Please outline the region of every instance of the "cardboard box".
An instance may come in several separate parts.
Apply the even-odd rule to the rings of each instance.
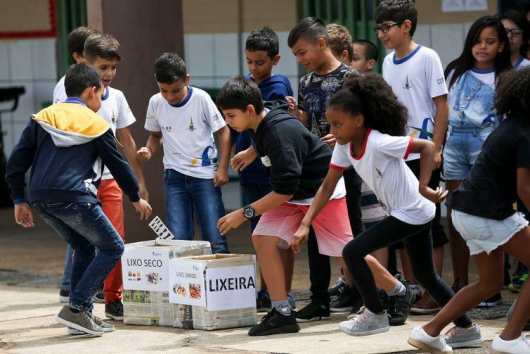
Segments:
[[[257,320],[256,307],[256,271],[254,255],[229,254],[218,254],[216,255],[176,258],[170,261],[170,279],[169,302],[179,304],[174,326],[180,328],[190,328],[210,330],[249,326],[256,324]]]

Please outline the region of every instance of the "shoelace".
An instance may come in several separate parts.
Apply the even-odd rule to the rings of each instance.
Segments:
[[[446,339],[455,335],[460,331],[460,328],[456,326],[454,326],[445,333],[443,337]]]
[[[524,334],[522,334],[520,338],[520,339],[526,346],[530,348],[530,343],[527,339],[528,333]]]
[[[359,312],[359,316],[353,318],[351,321],[353,321],[354,325],[358,325],[359,326],[361,325],[368,320],[369,316],[369,311],[363,306]],[[361,311],[362,309],[362,313]]]

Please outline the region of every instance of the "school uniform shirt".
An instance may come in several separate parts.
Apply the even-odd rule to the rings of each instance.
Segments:
[[[527,66],[530,65],[530,60],[529,60],[524,57],[522,55],[516,63],[515,62],[514,69],[519,69]]]
[[[444,78],[444,71],[438,54],[433,50],[424,46],[418,45],[414,51],[404,58],[397,60],[394,51],[385,57],[382,68],[382,74],[387,83],[391,86],[394,93],[402,104],[408,109],[408,135],[412,137],[417,138],[432,140],[434,127],[434,120],[436,108],[433,98],[448,94]],[[419,158],[419,154],[410,154],[407,160],[414,160]]]
[[[214,140],[213,133],[226,126],[225,122],[210,96],[204,91],[195,87],[188,86],[188,94],[182,102],[176,105],[171,105],[158,93],[151,97],[148,107],[145,125],[145,130],[162,133],[164,154],[163,161],[165,169],[173,169],[183,174],[197,178],[208,179],[213,179],[218,166],[217,150]]]
[[[452,192],[447,201],[447,205],[453,209],[472,215],[495,220],[504,220],[515,213],[513,206],[517,198],[517,168],[530,168],[530,126],[526,123],[512,117],[508,117],[491,133],[484,143],[480,153],[468,176],[457,190]]]
[[[336,145],[333,151],[330,167],[345,171],[351,164],[360,176],[380,199],[380,202],[390,215],[406,223],[414,225],[421,225],[433,220],[435,213],[435,205],[419,193],[419,182],[405,162],[411,150],[413,137],[399,137],[383,134],[375,130],[368,130],[362,150],[359,156],[353,156],[351,142],[345,145]]]

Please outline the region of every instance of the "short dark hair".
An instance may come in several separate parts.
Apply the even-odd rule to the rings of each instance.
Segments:
[[[116,60],[121,61],[121,57],[119,53],[120,48],[120,44],[114,37],[109,34],[98,33],[91,34],[86,40],[84,46],[83,56],[89,61],[94,61],[99,57],[103,59],[110,60]]]
[[[365,52],[366,58],[368,60],[374,59],[372,60],[378,61],[379,51],[376,45],[372,42],[368,40],[362,39],[357,39],[359,40],[354,40],[353,39],[352,44],[357,44],[361,45],[365,48]]]
[[[67,96],[72,97],[78,97],[89,87],[94,87],[101,88],[103,85],[103,80],[101,75],[95,67],[86,63],[81,63],[77,64],[74,64],[69,67],[66,73],[64,83]]]
[[[100,32],[90,27],[80,26],[73,30],[68,34],[67,41],[67,47],[70,57],[71,62],[74,63],[76,62],[73,56],[74,53],[78,53],[81,55],[83,55],[85,40],[91,35]]]
[[[269,27],[266,26],[252,31],[246,40],[245,49],[247,51],[266,51],[268,56],[273,60],[279,53],[279,40],[277,34]]]
[[[415,4],[415,0],[383,0],[377,7],[375,13],[375,20],[376,24],[378,24],[387,21],[393,21],[401,25],[405,20],[411,20],[411,28],[410,33],[412,37],[415,32],[417,26],[418,18],[418,13]]]
[[[520,11],[514,8],[512,8],[503,13],[499,14],[498,16],[501,21],[504,19],[508,20],[514,23],[520,29],[524,31],[523,33],[522,42],[520,49],[520,55],[525,56],[528,49],[528,42],[530,39],[530,25],[526,17],[526,12]]]
[[[231,109],[238,109],[242,111],[246,111],[248,105],[253,105],[256,111],[256,114],[260,114],[263,111],[264,107],[262,96],[257,84],[253,81],[248,79],[243,76],[234,76],[222,87],[217,97],[216,102],[217,105],[220,110]]]
[[[176,53],[170,53],[166,52],[161,55],[155,62],[155,76],[156,80],[160,83],[171,84],[179,80],[185,81],[187,74],[185,61]]]
[[[332,52],[335,56],[340,56],[345,49],[348,54],[348,60],[351,61],[353,56],[353,51],[351,47],[352,38],[348,30],[345,26],[333,23],[327,25],[328,35],[328,43],[330,48]]]
[[[315,43],[319,38],[323,38],[327,45],[329,40],[328,35],[328,31],[323,21],[317,18],[313,17],[308,17],[303,19],[299,22],[293,28],[290,32],[288,38],[288,46],[291,48],[297,43],[299,39],[303,39],[311,43]]]

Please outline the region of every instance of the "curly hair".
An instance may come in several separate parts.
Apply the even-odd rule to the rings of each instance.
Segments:
[[[353,51],[351,46],[352,38],[347,28],[344,26],[337,24],[333,23],[327,25],[329,43],[328,44],[331,50],[335,57],[340,57],[343,51],[346,50],[348,54],[348,60],[351,62],[353,55]]]
[[[496,88],[495,106],[499,115],[504,115],[516,118],[524,121],[530,124],[530,119],[528,115],[530,103],[530,66],[529,66],[516,70],[510,70],[500,75]]]
[[[329,100],[328,107],[333,107],[353,116],[360,114],[364,115],[364,125],[372,129],[394,136],[405,136],[408,119],[408,112],[406,107],[400,103],[391,88],[381,76],[377,74],[368,73],[362,76],[357,74],[350,74],[346,76],[342,90],[339,91]]]

